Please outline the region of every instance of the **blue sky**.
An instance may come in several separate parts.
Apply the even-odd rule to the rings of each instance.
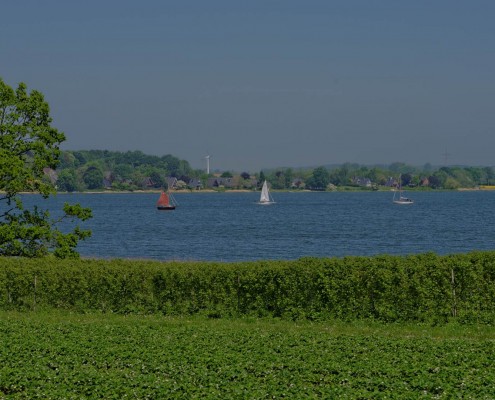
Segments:
[[[415,165],[430,164],[495,165],[495,1],[400,1],[233,0],[117,1],[18,0],[3,3],[0,30],[0,77],[12,87],[21,82],[44,93],[51,107],[55,126],[67,134],[63,149],[139,150],[154,155],[171,154],[189,161],[194,168],[205,168],[205,154],[210,153],[212,169],[258,172],[261,168],[311,166],[349,162],[368,164],[403,162]]]

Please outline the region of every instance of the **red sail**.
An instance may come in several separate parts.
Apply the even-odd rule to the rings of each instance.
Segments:
[[[161,206],[165,207],[170,205],[170,203],[168,195],[164,192],[162,192],[160,196],[160,197],[157,202],[157,206]]]

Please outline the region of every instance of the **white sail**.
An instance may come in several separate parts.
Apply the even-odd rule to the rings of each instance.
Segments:
[[[259,203],[262,204],[269,204],[274,203],[274,202],[269,193],[269,192],[266,180],[265,180],[262,187]]]

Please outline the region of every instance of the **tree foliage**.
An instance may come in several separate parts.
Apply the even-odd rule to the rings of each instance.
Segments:
[[[178,178],[192,176],[196,177],[201,173],[195,173],[186,160],[181,160],[171,155],[160,156],[147,155],[140,151],[133,151],[121,152],[105,150],[82,150],[80,151],[63,151],[61,155],[61,161],[57,168],[58,172],[70,171],[77,180],[76,185],[80,190],[91,189],[99,189],[103,187],[103,179],[115,189],[122,190],[149,189],[150,179],[152,183],[151,188],[159,188],[164,186],[166,182],[166,177],[170,176]],[[63,185],[58,185],[60,190],[64,190]]]
[[[84,183],[85,183],[88,189],[101,189],[103,185],[103,175],[102,170],[95,166],[90,166],[86,171],[83,176]]]
[[[59,144],[65,140],[65,135],[52,127],[49,106],[41,92],[34,90],[28,93],[26,84],[20,83],[15,91],[0,78],[0,256],[16,256],[37,257],[52,253],[59,257],[77,257],[78,253],[75,250],[78,241],[86,238],[90,235],[89,231],[81,230],[78,225],[70,233],[62,233],[55,225],[63,220],[85,220],[91,217],[91,210],[77,205],[64,204],[62,216],[56,220],[51,219],[48,211],[40,210],[37,205],[31,210],[24,208],[20,192],[39,193],[44,200],[56,192],[50,180],[44,179],[44,168],[56,169],[60,154]]]
[[[318,167],[316,168],[315,168],[312,175],[308,180],[307,185],[315,189],[325,190],[330,181],[329,173],[327,169],[324,167]]]
[[[73,192],[77,190],[77,178],[75,172],[72,170],[67,169],[61,171],[58,176],[57,183],[57,190],[59,190],[69,192]]]

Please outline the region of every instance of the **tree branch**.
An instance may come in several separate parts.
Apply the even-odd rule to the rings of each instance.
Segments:
[[[5,212],[1,215],[0,214],[0,218],[3,218],[10,214],[11,211],[15,209],[15,207],[12,207],[11,209]],[[2,200],[4,199],[0,199],[1,200]]]

